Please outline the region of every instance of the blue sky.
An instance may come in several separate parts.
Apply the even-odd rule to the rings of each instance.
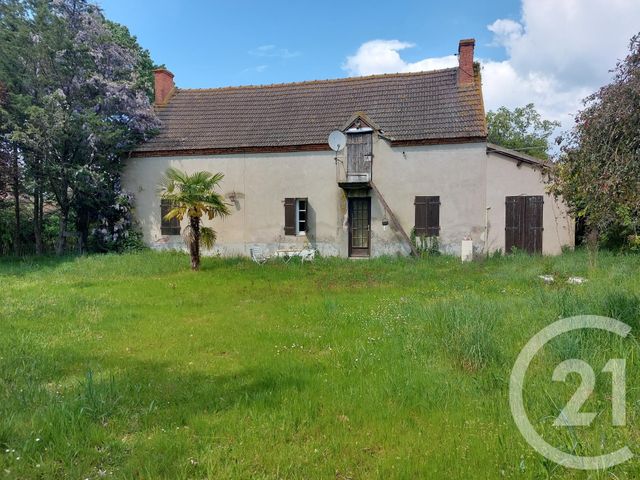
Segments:
[[[351,2],[337,1],[240,1],[98,0],[109,18],[126,25],[157,62],[165,64],[174,74],[178,87],[199,88],[254,84],[263,84],[442,68],[456,65],[457,46],[459,39],[473,37],[477,39],[475,56],[482,64],[482,82],[486,110],[494,110],[501,106],[513,107],[534,103],[545,118],[560,120],[564,128],[569,127],[582,99],[610,80],[610,70],[626,55],[629,39],[640,30],[640,0],[493,0]]]
[[[342,68],[346,57],[354,53],[360,45],[373,39],[398,39],[416,45],[405,50],[403,56],[408,62],[427,57],[437,57],[456,53],[458,39],[472,37],[478,38],[478,55],[499,59],[505,58],[503,49],[489,46],[491,35],[486,26],[498,18],[519,18],[521,6],[519,1],[495,1],[489,7],[479,1],[433,2],[420,1],[372,2],[314,1],[233,1],[99,0],[108,17],[128,26],[142,45],[150,50],[155,61],[164,64],[175,74],[178,85],[184,87],[210,87],[245,84],[258,84],[341,77],[347,74]]]

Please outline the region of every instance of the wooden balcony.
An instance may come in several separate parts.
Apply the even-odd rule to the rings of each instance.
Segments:
[[[366,188],[370,188],[372,177],[371,161],[369,159],[368,164],[368,168],[363,171],[362,167],[354,170],[348,168],[348,164],[346,169],[341,171],[338,180],[338,185],[345,190],[352,190]]]

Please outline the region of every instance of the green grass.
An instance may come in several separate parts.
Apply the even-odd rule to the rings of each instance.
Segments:
[[[537,330],[561,317],[584,313],[615,316],[637,330],[640,325],[640,257],[601,254],[597,268],[590,269],[584,252],[569,253],[557,258],[511,257],[463,265],[455,258],[348,260],[320,259],[309,265],[275,263],[259,266],[245,260],[206,258],[201,273],[190,272],[186,255],[149,252],[133,255],[0,262],[0,478],[50,479],[149,478],[356,478],[639,478],[640,462],[636,459],[608,471],[587,473],[568,470],[546,461],[525,443],[512,421],[508,404],[508,381],[513,362],[522,347]],[[637,346],[635,338],[620,340],[593,332],[557,338],[531,363],[525,399],[534,425],[549,441],[566,450],[592,455],[639,444]],[[575,357],[587,359],[598,373],[609,357],[627,357],[627,427],[610,427],[609,374],[597,373],[598,388],[583,409],[600,413],[593,427],[577,429],[555,428],[550,424],[577,387],[578,377],[565,385],[550,381],[553,368],[563,359]],[[588,277],[587,284],[571,286],[562,281],[573,274]],[[552,273],[561,281],[547,286],[536,276]]]

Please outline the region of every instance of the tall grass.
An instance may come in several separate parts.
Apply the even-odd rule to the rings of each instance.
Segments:
[[[261,267],[242,259],[204,259],[201,273],[192,273],[183,254],[147,252],[133,255],[0,261],[0,477],[24,478],[584,478],[577,473],[548,463],[528,446],[514,426],[508,406],[508,380],[514,359],[531,336],[558,318],[586,313],[613,316],[637,329],[640,312],[640,258],[600,253],[597,268],[590,268],[586,254],[580,251],[553,258],[517,256],[467,264],[446,256],[423,259],[383,258],[361,263],[323,257],[314,263],[271,263]],[[525,400],[536,429],[565,450],[591,454],[638,439],[637,371],[632,367],[639,351],[635,337],[623,339],[589,332],[555,339],[531,364]],[[589,361],[598,373],[596,393],[583,408],[600,413],[592,429],[564,430],[553,427],[552,421],[575,390],[578,378],[561,385],[550,381],[553,369],[562,359],[575,357]],[[599,371],[611,355],[628,359],[629,427],[610,427],[610,376]],[[633,478],[640,475],[640,464],[635,460],[606,472],[594,473],[590,478]],[[566,279],[579,274],[589,280],[583,285],[567,285]],[[537,276],[552,274],[558,281],[547,286]]]

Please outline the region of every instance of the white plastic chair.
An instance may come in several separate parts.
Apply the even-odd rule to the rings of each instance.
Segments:
[[[251,247],[250,250],[251,259],[255,262],[261,265],[265,263],[268,259],[268,256],[265,255],[264,250],[260,247]]]
[[[300,257],[303,264],[306,261],[313,261],[315,257],[315,253],[316,253],[315,249],[303,249],[299,254]]]

